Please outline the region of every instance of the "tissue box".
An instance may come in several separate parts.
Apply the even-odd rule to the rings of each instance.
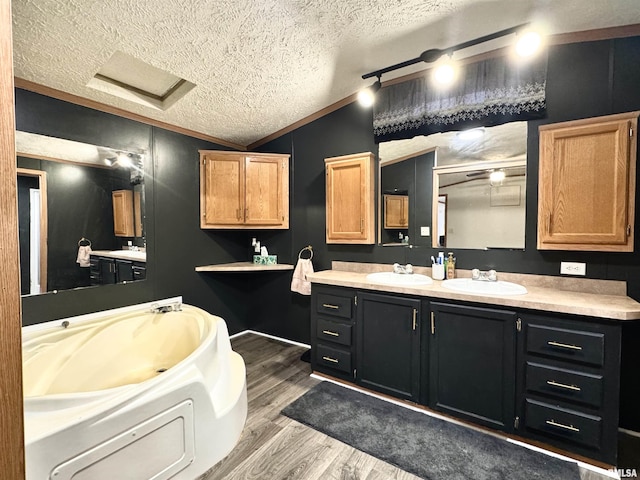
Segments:
[[[263,265],[273,265],[277,264],[277,255],[265,255],[267,256],[259,255],[254,255],[253,258],[253,262],[254,264]]]

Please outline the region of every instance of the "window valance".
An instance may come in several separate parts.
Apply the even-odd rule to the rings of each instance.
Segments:
[[[546,109],[545,89],[546,85],[547,59],[545,54],[526,63],[515,63],[506,57],[497,57],[462,66],[455,84],[445,89],[435,87],[428,75],[416,79],[386,87],[377,92],[374,108],[374,133],[376,142],[411,138],[415,136],[482,126],[492,126],[514,121],[521,121],[544,117]]]

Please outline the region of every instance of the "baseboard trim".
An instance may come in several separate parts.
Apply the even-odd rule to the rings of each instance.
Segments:
[[[284,338],[268,334],[253,330],[244,330],[244,331],[234,334],[229,337],[231,339],[237,338],[243,336],[247,334],[253,334],[264,337],[279,341],[285,343],[301,347],[310,349],[311,347],[310,345],[299,342],[294,341]]]
[[[619,428],[618,431],[620,432],[631,436],[640,438],[640,432],[623,428]]]

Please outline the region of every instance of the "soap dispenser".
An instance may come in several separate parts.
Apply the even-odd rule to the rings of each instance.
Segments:
[[[448,254],[448,258],[446,264],[446,275],[447,279],[454,279],[455,277],[455,263],[456,259],[453,256],[453,252],[449,252]]]

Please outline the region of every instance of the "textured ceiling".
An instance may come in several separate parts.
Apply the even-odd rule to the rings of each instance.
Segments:
[[[371,81],[362,81],[361,74],[415,57],[428,48],[445,47],[528,21],[536,21],[552,34],[640,23],[639,0],[233,0],[13,0],[14,67],[17,77],[241,145],[251,144],[350,95]],[[198,85],[167,111],[163,112],[114,97],[85,86],[115,51],[121,51]],[[409,72],[401,70],[384,76],[383,81]]]

